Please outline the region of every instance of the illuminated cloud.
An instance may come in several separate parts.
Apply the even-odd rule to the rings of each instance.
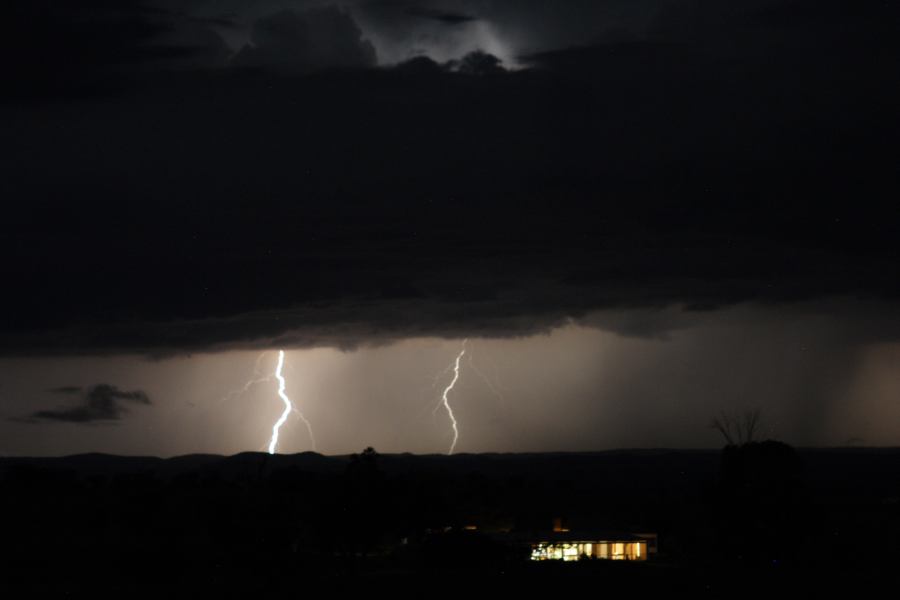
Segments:
[[[298,73],[330,68],[371,67],[376,64],[376,54],[371,42],[363,38],[363,33],[349,14],[333,6],[297,12],[286,10],[260,18],[253,23],[250,44],[243,47],[232,59],[232,65],[244,67],[263,67],[285,72]]]

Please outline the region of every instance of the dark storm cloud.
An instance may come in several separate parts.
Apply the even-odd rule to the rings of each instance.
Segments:
[[[237,66],[266,67],[287,72],[296,73],[328,68],[371,67],[376,64],[375,50],[370,41],[363,39],[362,32],[351,16],[334,5],[300,12],[285,10],[256,20],[252,26],[251,44],[241,49],[231,62]]]
[[[89,423],[120,420],[128,410],[123,403],[131,403],[147,405],[151,404],[149,397],[145,392],[139,390],[129,391],[123,391],[114,386],[107,384],[98,384],[82,392],[81,388],[69,386],[53,390],[57,393],[68,395],[83,393],[81,400],[81,405],[56,409],[47,409],[34,412],[26,421],[30,422],[51,421],[85,424]]]
[[[213,31],[188,17],[154,8],[136,0],[95,0],[75,3],[64,0],[13,0],[0,7],[0,68],[6,81],[0,102],[23,102],[107,95],[120,92],[139,71],[173,65],[208,66],[211,59],[221,60],[222,40]]]
[[[415,17],[419,17],[440,22],[449,25],[460,25],[478,20],[475,16],[465,14],[443,11],[439,9],[420,7],[410,7],[406,9],[407,14]]]
[[[64,386],[48,390],[53,393],[62,394],[67,394],[72,395],[81,393],[83,388],[76,386]]]
[[[239,22],[232,17],[228,16],[219,16],[217,17],[188,17],[192,20],[207,25],[212,25],[228,29],[233,29],[241,26]]]
[[[0,227],[5,293],[0,328],[0,353],[15,354],[131,351],[157,353],[278,344],[349,346],[419,335],[524,336],[578,318],[626,334],[654,337],[683,326],[694,312],[745,302],[780,304],[838,296],[897,300],[898,181],[892,145],[898,131],[897,38],[884,35],[893,7],[861,3],[839,23],[834,11],[807,20],[802,3],[743,3],[740,11],[702,2],[655,16],[642,37],[527,53],[528,69],[481,78],[435,68],[386,68],[294,75],[236,70],[148,73],[117,103],[10,110],[4,142],[9,157],[0,195],[12,199]],[[295,44],[307,14],[299,9],[262,26],[257,50],[277,61],[303,54]],[[366,33],[336,9],[324,9],[342,35],[325,57],[361,56]],[[597,309],[662,311],[636,320],[592,317]]]

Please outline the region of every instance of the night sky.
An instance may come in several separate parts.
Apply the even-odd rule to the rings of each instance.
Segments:
[[[376,0],[320,1],[156,0],[10,0],[0,7],[2,166],[0,181],[0,455],[233,453],[264,450],[282,406],[274,373],[278,350],[285,350],[286,391],[314,428],[318,452],[448,452],[453,432],[440,401],[459,351],[466,349],[450,399],[460,426],[456,452],[592,450],[627,447],[716,447],[724,441],[709,425],[714,416],[761,409],[763,435],[803,446],[900,444],[900,326],[898,138],[900,131],[900,6],[886,0]],[[283,426],[279,453],[314,449],[296,413]]]

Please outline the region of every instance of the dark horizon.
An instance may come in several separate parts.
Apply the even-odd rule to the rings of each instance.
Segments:
[[[370,448],[348,457],[245,455],[226,457],[195,456],[169,460],[86,455],[83,460],[0,458],[0,504],[14,515],[4,537],[9,569],[0,586],[12,590],[111,590],[151,594],[174,585],[183,590],[296,590],[296,582],[340,588],[383,586],[400,595],[412,581],[426,584],[439,575],[472,589],[472,583],[525,591],[537,585],[557,585],[561,577],[601,582],[607,589],[731,593],[737,577],[745,590],[818,591],[857,588],[861,576],[873,584],[887,582],[896,554],[896,471],[900,450],[796,450],[780,442],[764,441],[728,446],[715,451],[617,452],[574,454],[437,456],[381,455]],[[610,548],[572,562],[542,559],[535,547],[544,540],[645,540],[639,553],[608,561]],[[92,572],[98,560],[109,569],[100,581]]]
[[[718,456],[725,446],[721,445],[717,447],[675,448],[667,447],[618,448],[598,450],[547,450],[535,452],[461,452],[450,455],[444,452],[425,453],[397,452],[378,452],[379,456],[386,458],[460,459],[490,457],[518,457],[525,458],[535,456],[581,456],[627,454],[646,455],[673,453],[697,453]],[[257,451],[246,450],[233,454],[194,453],[168,456],[113,454],[102,452],[88,452],[65,455],[43,456],[21,455],[2,455],[0,459],[50,461],[72,459],[87,457],[101,457],[115,459],[147,459],[163,461],[202,457],[217,458],[232,458],[245,455],[276,458],[291,458],[303,456],[311,456],[327,459],[348,459],[371,446],[364,446],[360,451],[343,454],[325,454],[310,450],[288,453]],[[793,447],[799,452],[845,452],[849,453],[884,452],[900,451],[900,446],[875,446],[850,445],[846,446],[801,446]],[[778,440],[763,439],[756,442]]]

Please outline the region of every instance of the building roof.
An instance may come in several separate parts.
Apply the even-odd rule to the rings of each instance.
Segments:
[[[513,543],[571,543],[626,542],[647,541],[647,537],[643,537],[632,533],[591,530],[573,530],[571,531],[548,531],[510,532],[491,535],[495,540]]]

